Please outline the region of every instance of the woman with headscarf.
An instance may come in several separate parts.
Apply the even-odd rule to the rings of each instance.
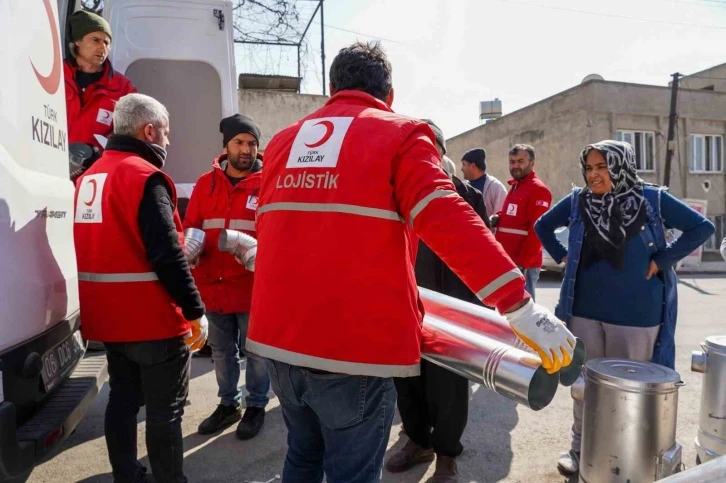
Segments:
[[[714,233],[714,226],[709,220],[667,192],[666,188],[646,183],[637,176],[633,147],[626,143],[608,140],[586,146],[580,156],[580,163],[586,187],[575,189],[538,220],[535,229],[544,247],[557,262],[566,261],[566,266],[556,314],[585,345],[587,360],[602,357],[650,361],[673,368],[675,355],[674,335],[677,311],[677,280],[674,268],[676,263],[705,242]],[[567,477],[579,472],[583,403],[575,401],[571,451],[562,454],[558,462],[558,470]],[[569,226],[568,249],[564,247],[555,237],[555,229]],[[676,228],[683,234],[671,244],[666,243],[665,229]]]

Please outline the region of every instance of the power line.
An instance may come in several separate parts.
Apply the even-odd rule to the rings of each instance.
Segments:
[[[500,2],[524,6],[569,12],[596,16],[601,17],[607,17],[645,22],[658,23],[668,25],[681,26],[722,30],[726,30],[726,26],[718,26],[698,24],[675,22],[665,20],[653,19],[649,19],[624,15],[607,13],[595,12],[563,7],[559,7],[547,5],[533,4],[520,1],[510,0],[498,0]]]
[[[385,41],[397,44],[406,45],[412,45],[404,42],[386,38],[380,36],[368,34],[360,32],[339,27],[328,24],[326,24],[325,27],[328,28],[354,34],[359,35],[366,37]]]

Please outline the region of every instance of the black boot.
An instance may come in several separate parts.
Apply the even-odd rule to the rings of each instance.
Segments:
[[[236,430],[236,436],[241,440],[247,440],[255,437],[260,431],[263,425],[265,417],[265,409],[257,407],[248,407],[245,412]]]
[[[241,416],[241,406],[227,406],[220,404],[210,417],[206,418],[198,427],[198,433],[203,435],[215,433],[224,429],[230,426],[239,420]]]

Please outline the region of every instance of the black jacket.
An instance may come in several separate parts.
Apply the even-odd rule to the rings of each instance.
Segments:
[[[475,295],[458,277],[424,242],[420,240],[415,268],[416,281],[419,286],[472,303],[482,304]],[[468,202],[489,228],[491,228],[487,211],[484,202],[482,192],[453,175],[452,179],[459,195]]]

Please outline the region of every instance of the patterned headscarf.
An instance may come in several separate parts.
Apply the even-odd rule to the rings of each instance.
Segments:
[[[591,150],[598,150],[606,160],[613,187],[611,192],[601,196],[595,195],[587,186],[582,190],[580,205],[585,218],[587,229],[586,233],[587,241],[594,249],[596,257],[605,259],[618,268],[622,268],[625,243],[638,232],[647,214],[644,207],[643,182],[637,175],[634,150],[630,144],[611,140],[606,140],[585,147],[580,156],[581,169],[586,181],[586,159]]]

